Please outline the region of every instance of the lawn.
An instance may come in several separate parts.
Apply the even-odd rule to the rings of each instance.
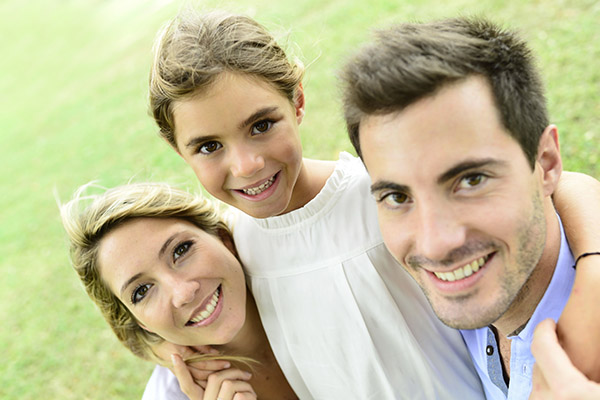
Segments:
[[[147,80],[154,34],[182,6],[182,2],[127,0],[29,0],[5,0],[0,3],[0,109],[2,177],[0,184],[0,355],[0,399],[139,399],[152,366],[133,357],[120,345],[85,294],[69,264],[65,238],[58,217],[55,194],[65,201],[78,186],[93,179],[108,187],[130,180],[163,180],[199,190],[193,174],[156,134],[156,128],[147,113]],[[535,49],[547,84],[551,118],[559,127],[565,167],[600,177],[600,46],[600,3],[594,0],[525,0],[517,2],[494,0],[449,0],[443,5],[431,0],[322,1],[318,0],[243,0],[235,1],[202,1],[202,8],[221,7],[251,15],[272,29],[307,66],[305,85],[307,108],[301,131],[306,156],[334,160],[340,150],[350,150],[341,117],[335,73],[347,54],[369,37],[369,29],[398,21],[427,20],[446,16],[482,14],[508,26],[519,28]]]

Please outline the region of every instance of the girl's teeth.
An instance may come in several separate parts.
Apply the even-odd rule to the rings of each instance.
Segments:
[[[241,190],[246,194],[252,195],[256,195],[261,193],[272,185],[275,179],[275,175],[268,180],[259,186],[254,188],[244,189]]]
[[[458,280],[468,277],[479,270],[487,260],[488,256],[482,257],[462,267],[450,272],[434,272],[435,276],[441,280],[446,281],[452,282]]]

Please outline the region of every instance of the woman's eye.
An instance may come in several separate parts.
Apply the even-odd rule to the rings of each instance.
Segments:
[[[480,185],[486,181],[487,177],[483,174],[478,173],[474,174],[468,175],[462,178],[459,183],[459,188],[469,189]]]
[[[383,202],[387,205],[392,207],[396,207],[400,205],[404,205],[410,201],[410,197],[403,193],[395,192],[393,193],[389,193],[382,196],[379,200],[379,202]]]
[[[151,287],[153,285],[149,284],[142,284],[138,286],[137,286],[132,293],[131,300],[132,303],[135,304],[144,299],[148,291]]]
[[[203,144],[199,147],[198,152],[204,154],[210,154],[218,150],[222,147],[222,144],[216,141],[210,141]]]
[[[266,132],[270,130],[273,124],[273,122],[268,120],[263,120],[254,124],[252,128],[252,134],[261,134]]]
[[[173,253],[173,261],[177,261],[178,259],[186,254],[190,248],[192,244],[191,240],[178,245],[174,250]]]

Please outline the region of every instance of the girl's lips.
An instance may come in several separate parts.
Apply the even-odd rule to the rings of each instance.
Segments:
[[[247,188],[243,189],[235,189],[234,191],[239,195],[245,199],[252,201],[261,201],[271,196],[276,190],[280,181],[281,171],[279,171],[270,178],[263,181],[260,185]]]
[[[220,284],[210,297],[209,297],[195,310],[190,319],[186,324],[186,326],[192,326],[196,327],[201,326],[205,326],[217,319],[223,307],[223,300],[222,287]]]

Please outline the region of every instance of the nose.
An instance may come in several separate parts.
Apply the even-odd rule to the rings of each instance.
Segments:
[[[415,249],[418,255],[434,261],[441,261],[445,259],[451,251],[459,248],[465,243],[466,237],[466,227],[463,221],[461,214],[448,205],[443,201],[434,202],[428,201],[417,204],[417,209],[415,215],[417,219],[415,238]]]
[[[238,145],[230,151],[230,166],[231,172],[234,177],[251,177],[263,168],[265,165],[264,159],[260,151],[253,146],[248,146]]]
[[[196,281],[192,280],[186,281],[173,279],[170,283],[172,290],[172,300],[174,308],[180,308],[185,305],[191,303],[195,298],[199,288],[200,288],[200,284]]]

